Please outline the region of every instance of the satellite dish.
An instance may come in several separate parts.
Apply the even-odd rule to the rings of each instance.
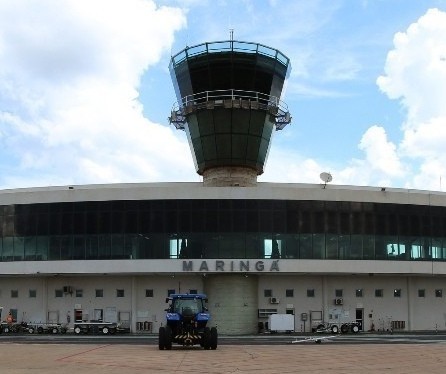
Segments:
[[[320,175],[321,180],[326,183],[328,183],[332,181],[332,175],[330,173],[326,172],[322,172]]]
[[[327,172],[323,172],[320,174],[320,178],[324,183],[324,189],[326,185],[326,184],[332,181],[332,179],[333,179],[331,174]]]

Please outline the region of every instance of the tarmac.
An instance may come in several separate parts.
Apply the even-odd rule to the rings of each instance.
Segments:
[[[257,345],[221,345],[215,350],[205,350],[198,348],[173,347],[170,351],[159,351],[157,345],[133,344],[77,344],[67,343],[47,344],[27,342],[17,343],[4,341],[0,343],[0,374],[80,374],[100,373],[115,374],[154,373],[252,373],[260,374],[291,373],[341,373],[345,374],[356,373],[398,373],[405,374],[446,373],[446,343],[424,344],[327,344],[323,342],[319,344]]]

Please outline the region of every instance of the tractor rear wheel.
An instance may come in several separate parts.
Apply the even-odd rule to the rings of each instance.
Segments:
[[[213,351],[214,350],[217,348],[218,342],[218,334],[217,329],[216,327],[212,327],[210,330],[210,347]]]
[[[202,338],[203,346],[205,350],[209,350],[211,347],[211,332],[209,328],[210,327],[205,327],[204,332]]]
[[[159,330],[159,350],[163,350],[165,346],[166,334],[166,332],[165,327],[160,327]]]

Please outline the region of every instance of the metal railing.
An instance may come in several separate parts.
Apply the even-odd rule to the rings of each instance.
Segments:
[[[266,56],[276,60],[288,68],[290,61],[291,60],[278,50],[261,44],[248,42],[228,40],[226,41],[219,41],[199,44],[191,47],[187,47],[173,56],[171,58],[171,65],[175,66],[191,57],[195,57],[202,54],[211,53],[233,52],[244,53],[254,53]]]
[[[278,97],[254,91],[248,91],[231,89],[223,90],[206,91],[183,97],[180,103],[176,102],[173,106],[169,120],[177,129],[184,129],[187,115],[199,110],[207,109],[211,110],[217,107],[222,107],[227,109],[234,108],[268,111],[274,117],[277,131],[282,129],[291,122],[291,116],[285,102],[281,101]]]

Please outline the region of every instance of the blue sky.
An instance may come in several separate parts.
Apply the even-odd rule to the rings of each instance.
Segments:
[[[446,0],[216,0],[212,1],[190,0],[39,0],[0,0],[0,189],[54,185],[128,182],[201,181],[195,172],[185,134],[169,125],[167,119],[175,97],[168,69],[169,57],[184,48],[204,42],[229,39],[229,29],[234,29],[234,39],[261,43],[279,49],[291,59],[292,71],[283,100],[287,103],[293,118],[292,124],[275,133],[265,171],[258,181],[271,182],[320,183],[319,174],[324,171],[332,173],[334,184],[385,186],[437,190],[446,189],[446,106],[443,102],[446,95]]]

